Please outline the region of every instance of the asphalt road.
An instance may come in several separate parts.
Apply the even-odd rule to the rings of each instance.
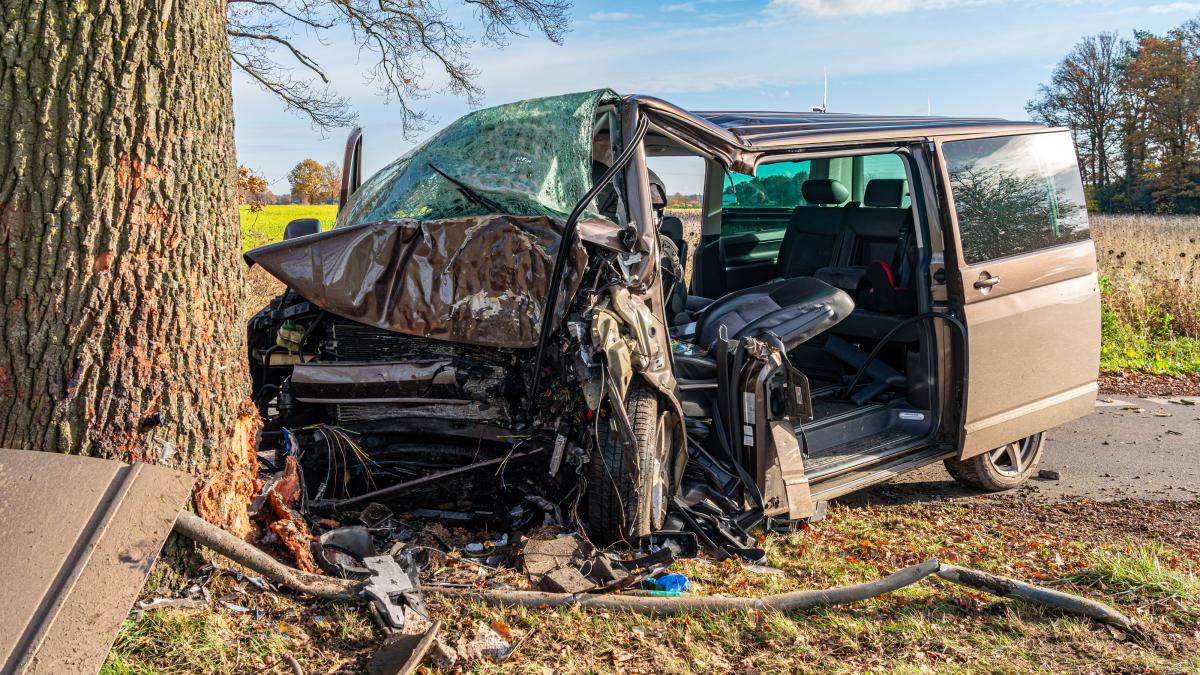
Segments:
[[[1200,498],[1200,397],[1139,398],[1100,396],[1093,414],[1049,431],[1040,469],[1058,473],[1059,479],[1034,477],[1023,490],[1046,498],[1085,497],[1100,500],[1112,500],[1126,498],[1192,500]],[[967,498],[978,493],[957,487],[940,463],[903,476],[893,482],[845,499],[849,502],[894,503],[934,498]]]

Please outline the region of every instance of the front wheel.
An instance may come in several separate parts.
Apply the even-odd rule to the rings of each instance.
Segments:
[[[1045,441],[1043,431],[964,460],[948,459],[944,462],[946,468],[953,478],[960,483],[973,488],[994,492],[1012,489],[1026,482],[1036,469],[1043,453]]]
[[[659,410],[657,393],[642,381],[636,379],[630,386],[625,402],[637,447],[628,447],[611,413],[599,421],[598,447],[589,464],[588,492],[589,534],[597,544],[606,545],[622,541],[632,543],[663,525],[671,487],[669,457],[673,433],[668,414]]]

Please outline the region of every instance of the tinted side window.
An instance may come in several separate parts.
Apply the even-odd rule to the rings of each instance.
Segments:
[[[897,154],[881,154],[879,155],[869,155],[861,158],[863,166],[863,188],[873,179],[898,179],[905,180],[906,184],[900,205],[901,208],[909,208],[911,204],[911,198],[907,184],[907,177],[903,159]]]
[[[801,194],[800,185],[811,175],[811,161],[797,162],[774,162],[759,166],[755,177],[746,176],[741,174],[726,174],[723,196],[723,204],[726,208],[749,207],[763,207],[792,208],[806,203]]]
[[[1072,141],[1066,132],[1059,132],[947,142],[942,145],[950,176],[950,188],[960,228],[964,258],[970,264],[1089,238],[1085,198]]]

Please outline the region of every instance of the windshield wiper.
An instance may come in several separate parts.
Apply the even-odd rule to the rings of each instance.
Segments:
[[[453,184],[460,192],[462,195],[472,202],[491,213],[506,215],[511,215],[495,201],[481,195],[462,182],[452,177],[431,163],[427,163],[428,167],[442,177]]]

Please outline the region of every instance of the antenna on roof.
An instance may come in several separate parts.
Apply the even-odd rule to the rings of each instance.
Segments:
[[[825,113],[828,109],[827,105],[828,89],[828,81],[827,68],[823,68],[824,88],[823,90],[822,103],[819,107],[815,105],[812,109],[813,112]]]

